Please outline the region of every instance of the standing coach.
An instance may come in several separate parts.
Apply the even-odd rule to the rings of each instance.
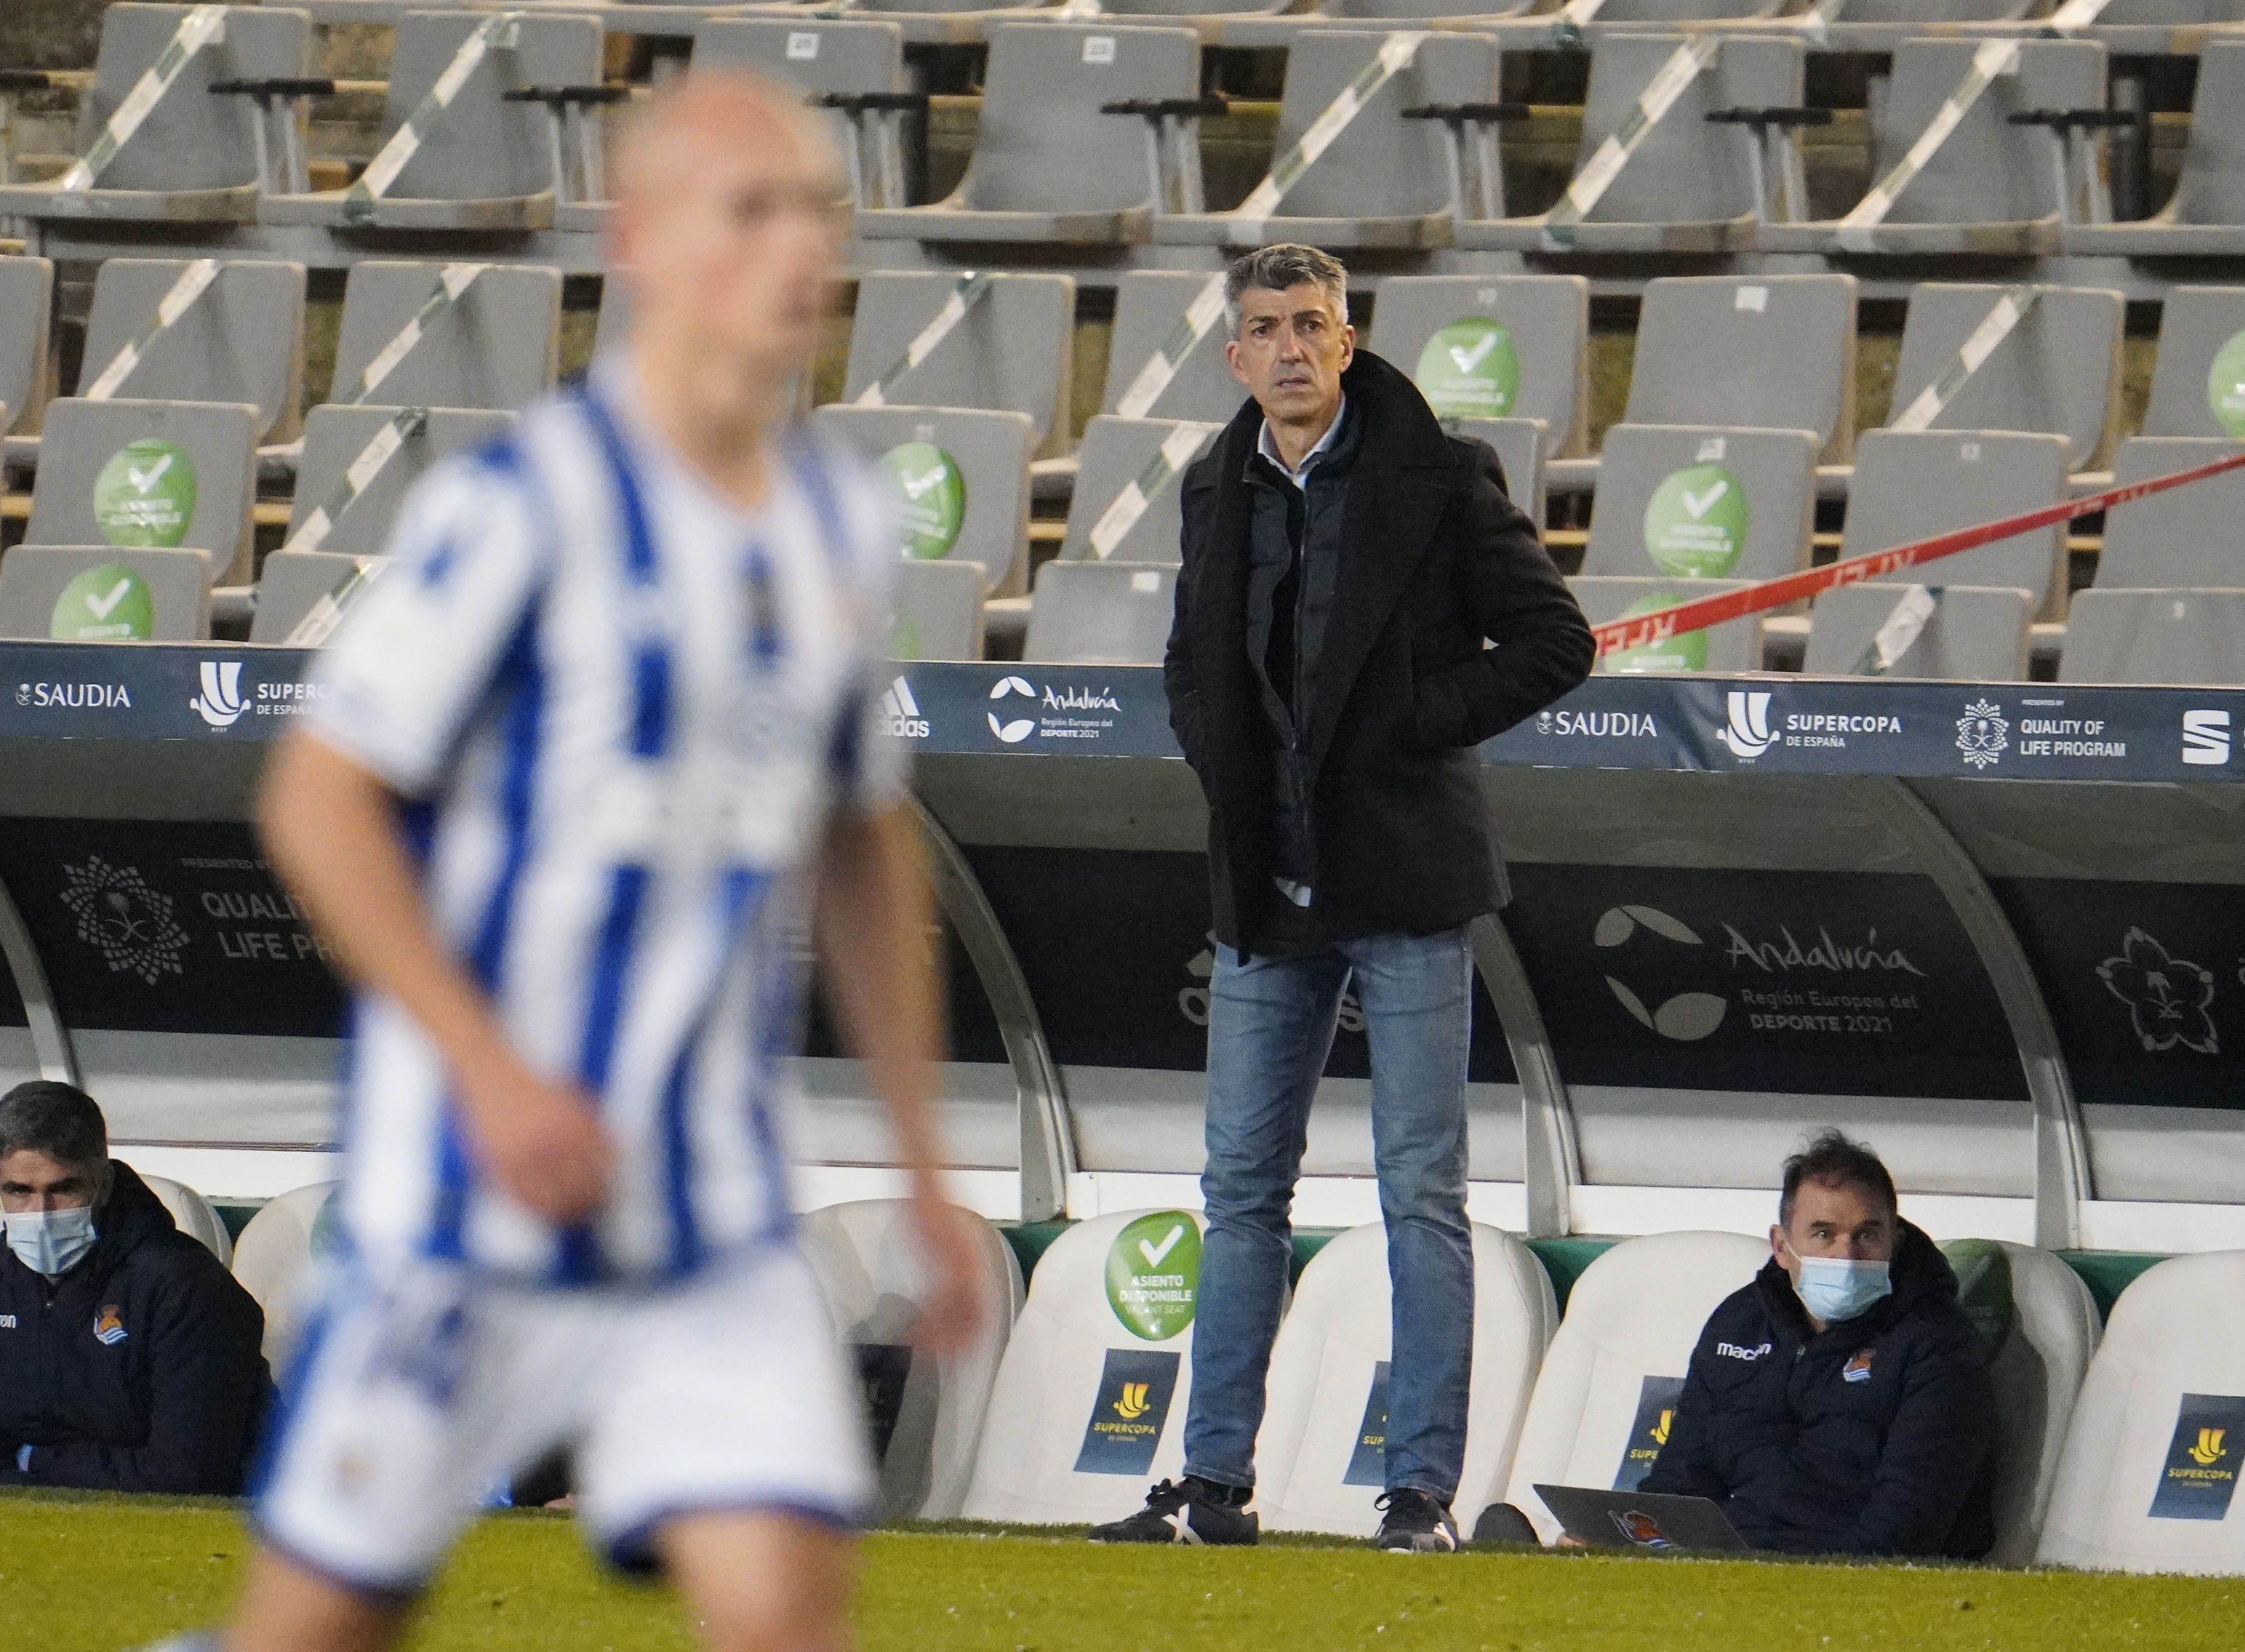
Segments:
[[[1471,750],[1582,682],[1595,655],[1590,629],[1485,445],[1446,434],[1410,379],[1354,346],[1341,264],[1312,247],[1278,244],[1238,259],[1227,271],[1228,362],[1252,398],[1182,481],[1183,560],[1164,670],[1172,727],[1207,796],[1217,966],[1211,985],[1203,1257],[1183,1483],[1156,1485],[1142,1512],[1094,1533],[1102,1540],[1252,1543],[1253,1449],[1291,1258],[1290,1202],[1343,988],[1354,977],[1370,1042],[1375,1159],[1389,1248],[1394,1339],[1380,1547],[1451,1551],[1468,1404],[1474,1288],[1467,1186],[1466,1095],[1472,964],[1465,926],[1508,899]]]

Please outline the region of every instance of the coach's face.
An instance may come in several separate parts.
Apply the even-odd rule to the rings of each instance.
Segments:
[[[1231,370],[1274,425],[1320,428],[1331,422],[1341,402],[1340,377],[1353,360],[1354,333],[1320,287],[1306,282],[1281,291],[1249,287],[1240,293],[1238,329],[1225,351]]]
[[[99,1174],[89,1167],[68,1165],[37,1150],[24,1147],[0,1159],[0,1213],[17,1214],[85,1207],[93,1204],[98,1190]]]

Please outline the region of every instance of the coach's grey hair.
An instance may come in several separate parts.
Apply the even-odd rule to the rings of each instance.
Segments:
[[[97,1104],[83,1091],[70,1084],[51,1080],[33,1080],[18,1084],[0,1097],[0,1159],[26,1149],[39,1152],[58,1163],[100,1177],[108,1166],[108,1153],[105,1121]]]
[[[1263,248],[1234,260],[1226,269],[1224,291],[1228,330],[1236,336],[1240,320],[1240,296],[1249,288],[1281,292],[1303,283],[1315,284],[1323,291],[1343,322],[1346,320],[1346,271],[1339,260],[1314,247],[1293,243],[1279,243]]]

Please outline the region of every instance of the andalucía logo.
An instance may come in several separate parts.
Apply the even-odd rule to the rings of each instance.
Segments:
[[[190,700],[190,707],[214,730],[230,728],[247,711],[248,704],[241,692],[241,662],[236,661],[203,661],[200,668],[200,693]]]
[[[999,712],[994,710],[986,715],[991,731],[1000,742],[1011,744],[1023,741],[1034,732],[1036,725],[1034,718],[1015,718],[1001,722]],[[1008,676],[1001,678],[990,690],[989,698],[995,703],[1015,696],[1026,697],[1033,701],[1038,697],[1035,687],[1021,676]]]
[[[1764,691],[1730,690],[1726,696],[1726,725],[1718,731],[1718,738],[1741,760],[1753,760],[1777,743],[1779,736],[1771,729],[1768,712],[1772,695]]]
[[[1727,1009],[1726,1001],[1719,996],[1701,992],[1681,992],[1649,1009],[1637,991],[1610,973],[1604,977],[1613,996],[1631,1017],[1664,1037],[1680,1042],[1694,1042],[1707,1037],[1721,1024]],[[1702,946],[1702,940],[1688,925],[1670,914],[1643,905],[1627,904],[1610,908],[1598,919],[1593,935],[1594,944],[1602,948],[1618,948],[1631,940],[1640,928],[1684,947]]]

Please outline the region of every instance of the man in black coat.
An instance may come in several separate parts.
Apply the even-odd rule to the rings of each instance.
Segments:
[[[1711,1315],[1692,1356],[1667,1439],[1641,1489],[1716,1499],[1749,1545],[1784,1552],[1979,1559],[1991,1548],[1996,1408],[1985,1346],[1959,1303],[1957,1279],[1939,1250],[1921,1230],[1898,1217],[1891,1178],[1874,1153],[1829,1131],[1787,1163],[1771,1261]]]
[[[8,1254],[0,1257],[0,1484],[177,1493],[233,1493],[240,1491],[270,1391],[260,1307],[200,1242],[178,1230],[167,1211],[132,1169],[108,1157],[105,1123],[95,1102],[69,1084],[37,1080],[0,1096],[0,1209],[4,1209]]]
[[[1383,1547],[1448,1551],[1457,1541],[1449,1510],[1462,1459],[1474,1287],[1466,1190],[1465,1094],[1472,969],[1465,926],[1507,899],[1473,748],[1565,694],[1586,676],[1594,653],[1588,627],[1485,445],[1447,434],[1408,377],[1353,344],[1340,263],[1312,248],[1278,245],[1239,259],[1228,271],[1229,361],[1252,398],[1182,481],[1182,561],[1165,670],[1172,727],[1206,794],[1217,963],[1211,988],[1204,1240],[1183,1485],[1161,1484],[1143,1511],[1094,1534],[1106,1540],[1253,1542],[1252,1452],[1291,1254],[1290,1207],[1311,1106],[1344,989],[1353,980],[1370,1037],[1374,1145],[1393,1285],[1393,1356],[1387,1399]]]

